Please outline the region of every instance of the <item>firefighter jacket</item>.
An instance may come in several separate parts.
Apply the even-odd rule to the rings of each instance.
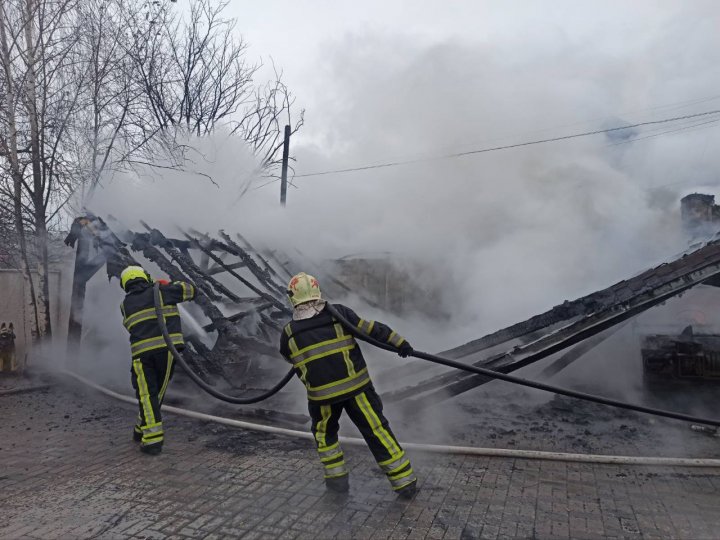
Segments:
[[[123,324],[130,334],[130,340],[132,357],[136,358],[144,353],[161,349],[167,349],[155,312],[153,285],[139,279],[136,283],[131,282],[128,286],[128,291],[121,305],[121,311],[123,315]],[[184,343],[179,312],[177,307],[178,303],[194,299],[196,294],[195,287],[188,283],[178,281],[167,285],[160,285],[160,292],[162,303],[162,310],[172,343],[180,350],[184,347]]]
[[[301,380],[305,384],[309,401],[318,404],[329,404],[347,399],[360,393],[372,385],[366,363],[355,339],[325,308],[319,314],[307,319],[290,321],[284,328],[280,343],[280,351],[284,358],[292,364]],[[388,343],[398,348],[405,340],[383,323],[361,319],[351,308],[338,304],[334,304],[335,308],[353,325],[362,333],[382,342]]]

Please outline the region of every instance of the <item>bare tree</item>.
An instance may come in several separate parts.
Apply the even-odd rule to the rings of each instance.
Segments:
[[[0,0],[0,237],[16,246],[20,255],[12,260],[23,272],[29,284],[35,328],[32,335],[39,338],[51,333],[48,278],[48,235],[66,218],[67,206],[75,200],[82,204],[111,169],[143,164],[159,167],[183,167],[188,147],[175,141],[177,135],[206,135],[222,123],[250,144],[267,174],[272,174],[279,162],[284,124],[291,124],[295,133],[303,124],[303,111],[293,124],[290,110],[294,100],[277,70],[273,82],[258,87],[253,80],[261,65],[246,62],[247,44],[235,34],[235,21],[221,17],[226,4],[205,0],[191,0],[187,18],[173,11],[173,4],[158,0]],[[14,231],[3,230],[11,221]]]
[[[300,111],[298,118],[293,122],[291,112],[294,98],[282,80],[282,74],[275,70],[275,80],[259,88],[253,81],[262,64],[248,62],[246,58],[247,45],[235,32],[236,21],[223,18],[222,13],[228,3],[209,0],[196,0],[191,2],[189,15],[184,19],[164,9],[159,9],[150,16],[152,25],[156,30],[146,41],[133,48],[132,53],[150,111],[159,128],[165,131],[180,127],[199,136],[212,132],[219,123],[229,125],[233,133],[242,137],[250,146],[261,161],[261,166],[266,173],[272,174],[280,162],[284,125],[289,123],[293,134],[303,125],[304,111]]]
[[[0,64],[2,68],[4,104],[0,132],[0,147],[3,156],[6,175],[12,179],[12,189],[6,183],[4,187],[13,202],[13,211],[23,270],[30,285],[35,323],[34,334],[38,337],[51,334],[48,276],[48,215],[63,180],[61,154],[62,141],[70,126],[70,120],[78,101],[80,84],[68,86],[68,69],[76,61],[75,46],[77,42],[75,0],[0,0]],[[29,231],[34,240],[31,247],[25,240]],[[37,262],[36,268],[31,268],[31,260]],[[37,276],[37,288],[32,277]]]

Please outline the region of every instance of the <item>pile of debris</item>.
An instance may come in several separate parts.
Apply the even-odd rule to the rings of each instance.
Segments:
[[[296,271],[306,269],[277,252],[259,252],[241,235],[230,236],[221,230],[216,238],[193,230],[181,231],[182,238],[170,238],[143,222],[144,232],[132,232],[115,220],[111,228],[98,216],[88,215],[75,220],[66,243],[77,248],[71,319],[71,335],[79,336],[85,283],[105,264],[109,277],[118,277],[125,265],[140,264],[135,257],[141,255],[173,279],[195,282],[199,292],[196,303],[208,321],[203,329],[217,332],[217,340],[211,348],[190,336],[189,359],[197,372],[207,377],[217,376],[227,381],[224,370],[231,362],[245,381],[253,381],[253,373],[262,374],[262,357],[277,357],[276,343],[282,322],[291,314],[285,298],[285,281]],[[576,345],[572,350],[557,361],[553,369],[557,372],[603,340],[628,319],[701,283],[716,285],[720,282],[720,239],[716,238],[696,245],[675,259],[584,297],[564,302],[548,311],[440,354],[454,359],[467,358],[477,366],[508,373]],[[389,392],[384,398],[390,402],[401,401],[411,407],[422,407],[458,395],[487,382],[487,378],[472,374],[454,371],[427,378],[407,387]],[[320,280],[347,288],[335,278],[318,273]],[[414,375],[432,369],[421,363],[410,371]],[[487,354],[501,347],[505,352]],[[394,369],[409,371],[403,366]]]

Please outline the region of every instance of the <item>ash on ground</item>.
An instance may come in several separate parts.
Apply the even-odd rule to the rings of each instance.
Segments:
[[[427,410],[401,415],[400,411],[387,411],[391,420],[394,413],[399,421],[397,429],[403,439],[444,444],[580,453],[613,454],[617,455],[715,458],[720,457],[720,438],[713,436],[714,430],[702,431],[693,430],[688,422],[658,417],[558,395],[545,395],[519,388],[505,389],[499,384],[493,384]],[[667,395],[649,395],[640,401],[644,405],[713,418],[718,416],[707,406],[715,400],[720,387],[669,390]]]

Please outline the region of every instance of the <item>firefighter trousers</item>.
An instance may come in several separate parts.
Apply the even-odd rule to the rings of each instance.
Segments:
[[[174,365],[172,353],[166,349],[145,353],[132,360],[131,379],[139,405],[139,414],[134,429],[135,434],[139,436],[143,447],[157,445],[162,446],[164,437],[161,412],[161,405],[169,383],[174,371]]]
[[[374,389],[371,387],[363,392],[342,401],[327,405],[321,405],[310,402],[309,408],[312,424],[312,432],[316,442],[320,460],[324,467],[326,479],[342,477],[348,474],[342,449],[338,441],[339,421],[344,409],[359,430],[380,467],[388,478],[393,489],[399,490],[415,482],[416,478],[409,460],[398,442],[382,412],[382,403],[379,396]]]

